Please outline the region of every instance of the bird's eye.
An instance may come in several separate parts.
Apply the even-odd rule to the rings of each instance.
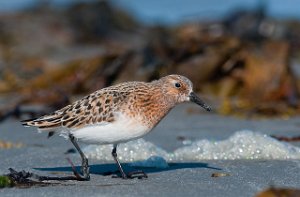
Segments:
[[[182,87],[181,86],[180,83],[175,83],[175,87],[178,88]]]

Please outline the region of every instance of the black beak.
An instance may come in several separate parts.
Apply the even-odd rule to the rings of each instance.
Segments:
[[[193,102],[199,105],[208,111],[211,111],[211,107],[205,104],[204,101],[203,101],[193,92],[191,92],[189,96],[191,102]]]

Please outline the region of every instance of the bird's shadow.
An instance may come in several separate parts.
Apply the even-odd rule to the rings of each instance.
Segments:
[[[123,163],[122,166],[124,170],[128,172],[136,170],[141,170],[148,174],[151,173],[176,170],[180,169],[197,168],[204,168],[216,170],[222,170],[221,168],[209,166],[209,164],[205,163],[197,163],[189,162],[187,163],[181,162],[179,163],[169,163],[169,166],[166,168],[145,167],[135,167],[131,166],[127,163]],[[102,175],[104,176],[118,174],[118,171],[117,166],[114,162],[110,164],[106,164],[90,165],[90,173],[93,174]],[[54,167],[50,168],[33,168],[36,170],[54,172],[73,172],[72,167]],[[76,169],[79,173],[80,169],[80,166],[76,166]]]

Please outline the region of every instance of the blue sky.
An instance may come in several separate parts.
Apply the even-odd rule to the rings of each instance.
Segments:
[[[267,10],[270,15],[280,18],[284,18],[295,17],[300,19],[300,0],[111,0],[115,4],[128,10],[134,15],[138,17],[141,21],[149,23],[154,23],[157,21],[168,23],[176,23],[184,20],[197,19],[218,18],[222,17],[235,8],[240,7],[251,9],[255,8],[261,2],[267,2],[268,8]],[[6,11],[19,9],[42,1],[40,0],[0,0],[0,11]],[[79,0],[49,0],[57,5],[62,5]],[[88,1],[90,0],[83,0]]]

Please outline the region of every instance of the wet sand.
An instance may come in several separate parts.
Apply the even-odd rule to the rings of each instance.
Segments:
[[[130,180],[115,179],[110,175],[106,176],[102,174],[117,170],[115,164],[104,162],[100,160],[90,160],[91,168],[91,181],[86,182],[66,181],[56,185],[41,187],[36,186],[24,189],[16,188],[10,188],[0,189],[0,196],[128,196],[229,196],[253,196],[258,192],[271,186],[300,188],[300,160],[235,160],[231,161],[215,160],[208,160],[195,163],[187,161],[180,163],[171,163],[169,168],[161,169],[150,168],[145,170],[150,178],[141,180],[136,179]],[[177,107],[156,127],[154,131],[144,138],[150,141],[166,150],[171,151],[182,146],[182,141],[178,140],[178,135],[193,140],[203,139],[218,140],[226,139],[238,130],[247,129],[272,135],[294,136],[299,135],[300,117],[296,117],[285,120],[281,119],[247,120],[221,116],[214,113],[199,112],[201,113],[187,113],[192,106],[198,112],[197,106],[191,105],[182,105]],[[65,158],[69,157],[76,165],[80,165],[80,157],[76,154],[63,154],[68,150],[73,147],[71,143],[57,135],[47,140],[47,133],[38,134],[33,128],[23,128],[18,121],[11,119],[0,124],[0,139],[25,145],[21,148],[0,149],[0,174],[8,173],[8,168],[13,168],[17,170],[24,170],[36,173],[40,175],[63,176],[72,174],[71,167]],[[212,173],[225,173],[230,176],[212,177]],[[133,167],[126,165],[125,169],[129,170]],[[293,145],[300,146],[299,142]]]

